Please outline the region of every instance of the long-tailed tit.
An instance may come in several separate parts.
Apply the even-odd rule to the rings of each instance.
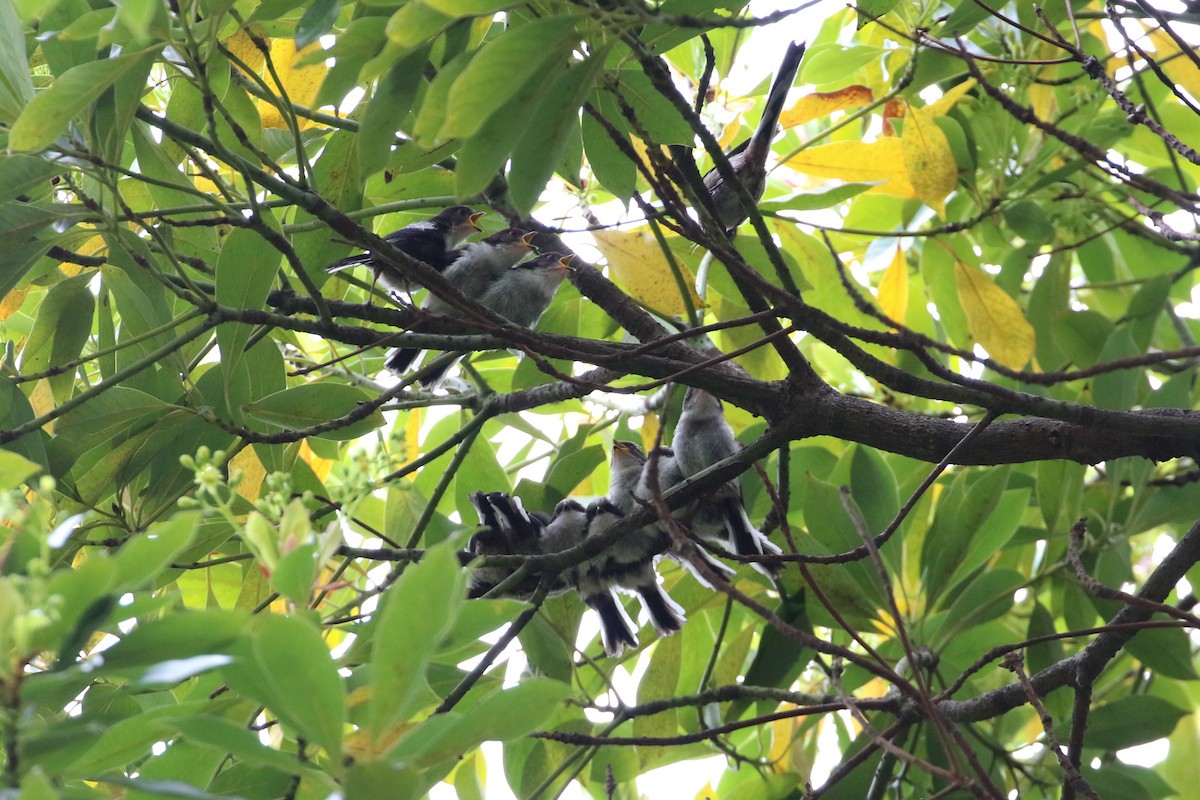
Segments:
[[[580,575],[580,584],[598,587],[614,587],[628,591],[637,595],[653,626],[660,636],[669,635],[681,629],[685,619],[684,610],[673,601],[659,584],[655,566],[654,547],[644,548],[646,552],[639,553],[638,543],[647,541],[647,537],[643,529],[630,533],[587,563]],[[609,498],[602,498],[590,504],[587,510],[589,537],[601,534],[620,522],[625,515]],[[634,540],[633,547],[625,542],[630,539]]]
[[[533,249],[530,243],[533,234],[518,228],[508,228],[474,243],[470,243],[454,253],[457,258],[443,271],[443,276],[457,291],[478,302],[490,286]],[[390,351],[385,365],[396,374],[403,374],[419,354],[421,348],[398,348]],[[428,314],[447,315],[454,313],[454,306],[444,299],[431,293],[421,306]],[[407,329],[411,332],[421,332],[428,327],[421,319]]]
[[[689,478],[718,462],[736,454],[740,448],[724,416],[721,401],[709,393],[691,386],[685,395],[682,412],[674,432],[673,449],[682,474]],[[771,555],[783,552],[751,523],[745,511],[740,485],[736,479],[716,488],[711,495],[701,501],[692,519],[692,532],[703,538],[723,541],[732,552],[739,555]],[[773,579],[780,573],[780,566],[753,561],[754,568]]]
[[[451,265],[453,249],[469,235],[480,230],[477,221],[484,214],[462,205],[457,205],[445,209],[431,218],[412,223],[383,237],[389,243],[411,257],[424,262],[440,272]],[[408,276],[371,252],[344,258],[326,267],[327,272],[334,273],[360,265],[371,266],[374,282],[380,283],[391,292],[407,292],[412,288]]]
[[[796,76],[806,45],[792,43],[786,52],[770,88],[760,121],[751,137],[726,154],[731,166],[749,195],[756,203],[762,196],[766,187],[766,162],[779,118],[789,90]],[[712,198],[718,220],[731,234],[749,215],[735,188],[727,184],[717,169],[713,168],[704,177],[704,183]]]
[[[570,262],[573,257],[554,253],[547,253],[505,270],[501,276],[491,283],[479,298],[480,304],[515,324],[524,327],[534,327],[549,305],[567,273],[571,271]],[[437,386],[457,359],[454,359],[422,378],[421,383],[427,387]]]
[[[467,550],[474,556],[503,555],[533,555],[541,552],[541,537],[547,521],[539,514],[526,512],[519,498],[500,492],[475,492],[469,498],[484,528],[469,539]],[[472,598],[482,597],[514,573],[517,568],[506,566],[476,568],[468,580],[468,596]],[[537,575],[531,575],[510,592],[515,596],[527,596],[535,590],[539,579]]]
[[[637,483],[636,494],[640,500],[648,503],[652,502],[656,493],[661,494],[683,482],[684,478],[672,447],[656,447],[646,459]],[[697,546],[694,550],[695,556],[711,570],[728,581],[736,571]],[[711,583],[693,561],[672,548],[665,553],[668,557],[679,562],[688,569],[699,582],[708,588],[713,588]],[[672,515],[678,521],[692,516],[689,512],[696,504],[692,503],[675,510]],[[661,531],[660,536],[670,539],[669,533],[665,531],[666,521],[661,520],[648,526]],[[656,481],[652,481],[652,469],[656,474]]]

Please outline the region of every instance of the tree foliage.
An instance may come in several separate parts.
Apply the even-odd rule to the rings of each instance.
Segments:
[[[473,0],[0,1],[0,317],[4,342],[0,473],[7,539],[0,551],[0,672],[5,797],[420,797],[444,780],[469,799],[500,780],[479,745],[503,741],[503,778],[520,798],[555,797],[572,781],[593,797],[636,797],[636,777],[656,767],[720,753],[729,763],[713,793],[722,797],[1177,797],[1195,785],[1198,743],[1192,571],[1200,556],[1195,277],[1200,59],[1189,42],[1198,15],[1125,0],[1054,5],[876,0],[815,15],[693,0],[558,3]],[[688,613],[683,631],[606,659],[578,597],[545,597],[553,572],[596,553],[488,561],[544,576],[535,597],[467,600],[462,552],[475,520],[467,496],[477,490],[514,492],[533,510],[606,493],[612,439],[669,443],[685,384],[717,394],[745,450],[663,498],[676,506],[740,475],[749,514],[785,551],[778,587],[741,563],[735,582],[705,589],[672,560],[659,563],[663,584]],[[488,231],[514,224],[538,231],[540,246],[583,256],[535,331],[508,326],[378,237],[457,201],[488,210]],[[765,198],[732,240],[712,221],[699,176],[754,127],[769,80],[771,42],[809,41]],[[367,248],[452,302],[460,315],[433,319],[375,293],[366,274],[329,277],[325,265]],[[444,391],[385,376],[383,354],[394,343],[474,353]],[[1121,761],[1118,751],[1169,737],[1170,749],[1154,770]],[[649,506],[617,530],[631,530],[657,514]]]

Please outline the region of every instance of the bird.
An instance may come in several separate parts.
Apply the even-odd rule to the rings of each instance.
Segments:
[[[805,51],[806,44],[793,42],[786,51],[768,93],[761,118],[753,134],[726,154],[731,166],[752,199],[757,202],[766,190],[766,162],[781,112]],[[715,167],[703,176],[703,182],[711,197],[718,221],[730,236],[749,215],[736,189],[727,183]]]
[[[630,532],[583,566],[578,579],[581,587],[616,588],[636,594],[657,633],[661,636],[668,636],[682,629],[685,619],[684,611],[666,592],[658,582],[658,576],[655,570],[655,546],[648,540],[643,530]],[[625,515],[610,498],[604,496],[587,507],[587,537],[600,535],[621,521]]]
[[[542,254],[531,260],[517,264],[506,270],[484,290],[478,301],[481,305],[518,326],[530,328],[534,327],[551,302],[566,274],[572,270],[570,264],[574,257],[552,252]],[[423,386],[432,387],[437,385],[461,355],[459,355],[420,379]],[[408,364],[401,365],[402,359],[397,358],[395,367],[388,363],[388,367],[401,374]]]
[[[736,454],[740,448],[725,418],[721,401],[713,395],[697,387],[689,387],[685,395],[682,411],[672,439],[673,451],[681,473],[687,479],[716,463]],[[693,532],[704,539],[721,540],[736,555],[775,555],[783,552],[751,523],[746,513],[740,484],[734,479],[718,487],[698,504],[691,523]],[[774,581],[782,568],[778,565],[752,561],[753,567]]]
[[[471,234],[481,230],[477,222],[484,212],[477,212],[465,205],[455,205],[447,208],[430,218],[412,223],[383,237],[387,242],[411,257],[421,261],[441,272],[451,265],[455,248]],[[413,284],[407,275],[370,251],[344,258],[326,267],[326,272],[334,273],[361,265],[370,266],[373,272],[372,289],[377,281],[392,293],[409,292]]]
[[[503,492],[475,492],[468,497],[478,516],[482,529],[468,540],[467,550],[474,557],[494,555],[533,555],[540,552],[540,539],[548,521],[536,512],[526,512],[519,498]],[[505,566],[486,566],[474,570],[468,580],[468,598],[482,597],[514,573],[517,567]],[[536,574],[531,575],[518,586],[513,588],[510,593],[517,596],[530,596],[536,588],[540,579]]]
[[[672,448],[661,446],[654,449],[644,463],[636,490],[636,497],[645,502],[651,502],[656,492],[661,494],[682,483],[685,479]],[[703,563],[713,572],[728,580],[735,574],[734,570],[701,548],[695,548],[694,557]],[[696,579],[707,588],[713,588],[712,583],[690,558],[686,558],[673,547],[666,552],[666,556],[680,563],[691,572]],[[675,510],[672,515],[676,520],[690,519],[696,503],[689,503]],[[656,482],[652,480],[651,467],[652,459],[657,473]],[[656,525],[661,529],[666,523],[660,520]],[[662,536],[670,540],[669,534],[663,530]]]
[[[453,287],[465,296],[478,301],[490,285],[534,249],[530,243],[534,234],[519,228],[508,228],[455,251],[455,259],[441,274]],[[421,348],[393,348],[384,364],[394,373],[403,374],[420,353]],[[448,315],[456,310],[446,299],[430,293],[421,306],[427,314]],[[428,326],[419,320],[407,329],[411,332],[421,332]]]

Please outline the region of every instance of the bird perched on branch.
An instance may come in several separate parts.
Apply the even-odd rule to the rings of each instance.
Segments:
[[[677,423],[672,444],[679,468],[684,477],[689,478],[738,452],[740,448],[725,418],[721,402],[716,396],[698,388],[690,387],[685,395],[682,412]],[[783,552],[751,523],[746,513],[740,483],[735,479],[720,486],[699,504],[692,519],[692,531],[702,538],[721,541],[734,553],[740,555],[773,555]],[[777,577],[781,568],[777,565],[753,561],[752,566],[772,579]]]
[[[530,328],[534,327],[549,305],[567,273],[571,271],[570,263],[574,256],[563,256],[558,253],[547,253],[505,270],[485,288],[477,300],[480,304],[516,325]],[[422,384],[428,387],[436,386],[457,359],[455,358],[421,379]],[[402,373],[416,356],[407,354],[402,358],[399,351],[388,361],[388,366],[395,372]]]
[[[540,552],[542,532],[547,524],[545,518],[535,512],[531,514],[525,510],[519,498],[503,492],[475,492],[468,497],[484,529],[473,535],[468,542],[467,550],[472,556],[479,557],[494,555],[533,555]],[[478,598],[490,591],[515,572],[515,567],[480,567],[472,573],[468,581],[468,597]],[[530,575],[509,593],[518,596],[528,596],[536,589],[539,579],[538,575]]]
[[[492,284],[534,249],[530,242],[535,234],[516,228],[508,228],[454,252],[455,259],[441,274],[457,290],[465,296],[478,301]],[[402,374],[420,353],[420,348],[396,348],[389,353],[386,366],[395,373]],[[454,306],[444,299],[431,293],[421,307],[429,314],[447,315],[455,312]],[[420,332],[429,327],[419,320],[407,329],[411,332]]]
[[[658,447],[651,451],[643,466],[636,489],[636,496],[644,502],[652,502],[656,493],[664,493],[683,482],[685,478],[680,468],[673,449],[669,447]],[[728,580],[735,574],[734,570],[698,546],[694,551],[695,557],[713,572]],[[685,566],[701,584],[708,588],[713,588],[712,583],[696,564],[673,547],[665,554]],[[690,519],[698,504],[690,503],[675,510],[672,515],[676,519]],[[651,525],[662,533],[658,535],[670,541],[670,534],[665,530],[666,520],[661,520]],[[652,465],[656,475],[652,477]]]
[[[766,186],[766,163],[781,112],[805,51],[805,44],[792,43],[787,50],[769,90],[761,118],[752,136],[727,153],[728,160],[750,197],[756,202],[763,196]],[[718,220],[727,230],[729,236],[749,215],[735,187],[728,184],[715,166],[702,179],[711,196]]]
[[[667,636],[681,629],[685,620],[684,610],[671,599],[659,583],[655,569],[656,549],[648,539],[653,533],[644,529],[630,532],[586,564],[581,570],[579,580],[582,594],[584,586],[622,589],[637,596],[659,636]],[[625,515],[611,499],[606,497],[593,502],[587,509],[587,537],[598,536],[622,521]]]
[[[484,215],[462,204],[445,209],[431,218],[412,223],[383,237],[389,243],[409,256],[426,263],[440,272],[445,270],[457,256],[454,249],[471,234],[480,231],[477,220]],[[407,275],[370,251],[342,259],[326,267],[327,272],[334,273],[361,265],[370,266],[373,273],[372,290],[376,281],[392,292],[408,292],[413,286]]]

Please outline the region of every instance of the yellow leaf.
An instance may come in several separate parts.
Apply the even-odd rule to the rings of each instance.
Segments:
[[[421,455],[420,440],[420,433],[423,417],[422,408],[409,410],[405,425],[405,435],[406,461],[410,462],[417,459]]]
[[[1154,45],[1155,57],[1168,77],[1194,97],[1200,97],[1200,68],[1186,55],[1181,53],[1179,46],[1163,29],[1157,29],[1149,34],[1149,38]]]
[[[781,115],[780,124],[786,129],[829,115],[837,111],[846,110],[865,106],[873,102],[873,94],[868,87],[860,85],[852,85],[832,92],[814,93],[803,96],[790,108]]]
[[[312,450],[307,441],[302,441],[298,453],[299,457],[308,464],[318,479],[323,482],[327,479],[333,465],[333,461],[322,457],[318,455]]]
[[[849,182],[887,181],[872,188],[870,192],[890,194],[910,198],[918,197],[906,171],[901,141],[893,138],[884,138],[871,143],[855,141],[836,142],[806,149],[786,161],[787,165],[800,172],[820,177],[834,178]]]
[[[669,263],[657,241],[647,228],[632,230],[611,230],[597,231],[593,234],[598,248],[607,260],[611,278],[632,297],[652,309],[663,314],[684,314],[687,309]],[[684,265],[679,266],[695,307],[700,308],[703,304],[694,289],[694,276]]]
[[[260,72],[266,61],[263,53],[245,30],[240,29],[222,42],[230,52],[249,67],[254,72]],[[262,39],[267,39],[260,27],[256,25],[251,28]]]
[[[970,330],[975,339],[998,363],[1013,369],[1022,369],[1033,356],[1035,345],[1035,333],[1016,301],[981,270],[956,262],[955,271],[959,300],[965,312]]]
[[[643,449],[647,454],[655,447],[658,435],[659,427],[657,415],[652,414],[648,414],[643,417],[643,421],[641,429],[641,436],[643,444]]]
[[[35,416],[39,417],[51,411],[57,406],[49,380],[43,378],[37,381],[29,397],[29,401]],[[54,430],[54,420],[43,426],[43,430],[52,434]]]
[[[955,86],[946,92],[936,101],[926,106],[926,110],[933,116],[940,116],[945,114],[968,92],[976,85],[976,80],[971,78]]]
[[[957,164],[948,140],[927,109],[913,109],[907,114],[901,139],[903,161],[916,196],[945,218],[945,198],[954,190],[957,180]]]
[[[294,41],[290,38],[277,38],[272,41],[270,47],[271,59],[289,101],[295,105],[310,106],[317,95],[326,74],[326,67],[322,64],[304,67],[296,67],[295,62],[314,48],[320,48],[319,43],[313,43],[300,52],[296,51]],[[259,101],[259,110],[264,128],[268,127],[283,128],[287,126],[278,108],[265,101]],[[302,128],[312,124],[310,120],[300,118],[299,123]],[[274,80],[271,76],[268,81],[274,88]]]
[[[877,299],[881,309],[886,316],[900,324],[904,324],[909,298],[909,278],[906,260],[902,249],[898,245],[891,263],[885,272],[877,291]]]
[[[237,488],[237,493],[244,498],[252,503],[259,499],[261,487],[266,475],[265,468],[252,447],[245,447],[234,456],[230,463],[230,473],[242,470],[242,479]]]
[[[9,292],[0,302],[0,322],[7,320],[10,316],[18,311],[23,304],[29,290],[28,288],[16,289]]]

